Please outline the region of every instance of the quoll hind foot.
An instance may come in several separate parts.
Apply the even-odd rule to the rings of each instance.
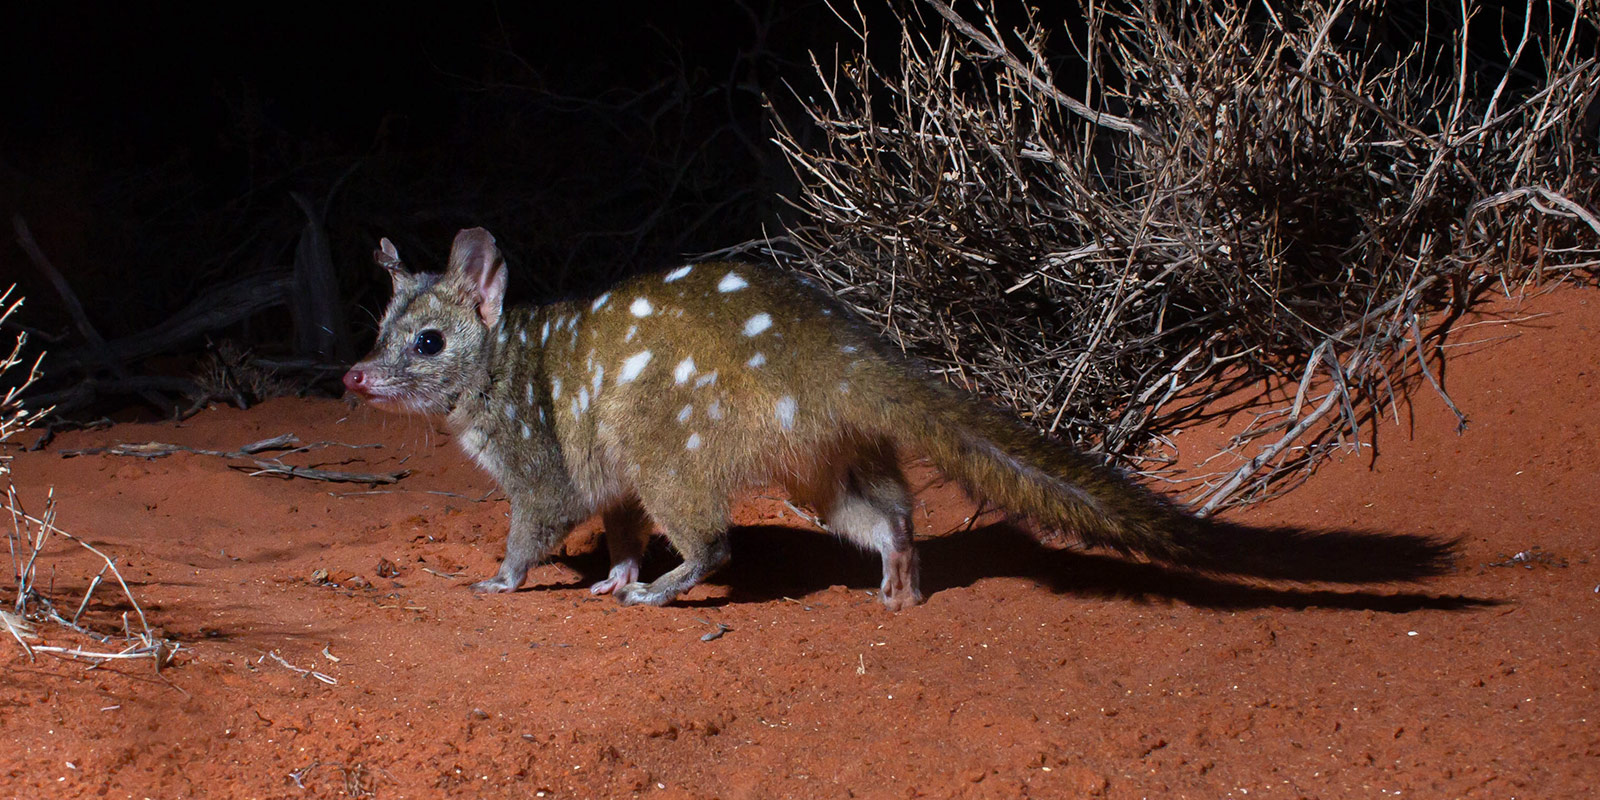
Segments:
[[[919,588],[919,560],[915,551],[908,546],[889,554],[885,559],[883,580],[880,589],[880,600],[889,610],[897,612],[921,604],[924,598]]]
[[[637,560],[630,559],[619,563],[613,566],[607,578],[594,584],[590,588],[591,594],[598,595],[618,592],[627,585],[637,583],[639,574],[639,564]]]
[[[908,591],[899,587],[895,588],[885,587],[880,591],[880,600],[889,611],[897,612],[913,607],[922,603],[925,599],[920,592],[913,588]]]

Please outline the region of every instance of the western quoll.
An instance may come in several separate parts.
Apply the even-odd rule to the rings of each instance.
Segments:
[[[921,602],[907,485],[899,466],[898,445],[910,445],[975,496],[1024,516],[1041,529],[1070,533],[1086,543],[1193,567],[1282,578],[1385,580],[1417,577],[1442,570],[1454,545],[1420,536],[1248,529],[1190,516],[1116,471],[933,379],[821,292],[789,273],[740,264],[700,263],[633,277],[596,296],[534,307],[503,308],[508,270],[491,234],[472,228],[456,236],[446,273],[410,273],[387,238],[373,255],[392,277],[394,290],[373,352],[344,375],[345,387],[381,408],[445,415],[463,448],[498,481],[511,503],[511,524],[504,561],[495,575],[472,586],[478,592],[510,592],[582,520],[601,510],[614,567],[592,591],[613,593],[623,604],[666,604],[727,562],[730,498],[750,486],[775,483],[818,511],[829,530],[882,555],[881,602],[895,611]],[[660,527],[684,561],[649,584],[639,582],[639,560],[649,528],[646,517]]]

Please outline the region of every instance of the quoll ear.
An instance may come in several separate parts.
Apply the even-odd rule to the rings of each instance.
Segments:
[[[392,273],[405,271],[404,266],[395,247],[391,241],[385,237],[381,239],[379,249],[373,252],[374,261],[381,267]]]
[[[381,238],[379,248],[373,252],[374,261],[389,273],[392,280],[394,293],[398,295],[410,289],[415,279],[405,267],[393,243],[388,238]]]
[[[484,228],[470,228],[458,233],[452,247],[447,278],[454,281],[469,294],[484,325],[493,328],[498,322],[502,312],[507,279],[505,263],[492,235]]]

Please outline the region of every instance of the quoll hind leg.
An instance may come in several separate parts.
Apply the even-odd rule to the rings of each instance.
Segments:
[[[622,605],[664,605],[694,586],[729,560],[726,498],[702,502],[681,489],[653,492],[642,489],[640,495],[645,513],[662,527],[667,538],[683,559],[683,563],[648,584],[633,582],[616,589],[614,594]]]
[[[827,518],[830,530],[847,537],[864,547],[878,551],[884,564],[879,598],[888,609],[896,611],[920,604],[924,599],[919,587],[919,559],[912,543],[910,514],[896,514],[859,495],[849,494],[840,498]]]
[[[831,503],[825,506],[825,516],[830,530],[880,554],[883,561],[883,575],[880,587],[880,599],[887,608],[895,612],[919,604],[924,600],[919,587],[919,561],[912,538],[911,496],[891,447],[885,444],[864,449],[860,458],[847,473]]]
[[[650,532],[650,521],[638,499],[632,496],[602,511],[602,519],[608,551],[612,566],[607,578],[592,585],[590,589],[592,594],[598,595],[616,592],[624,586],[638,581],[641,560]]]

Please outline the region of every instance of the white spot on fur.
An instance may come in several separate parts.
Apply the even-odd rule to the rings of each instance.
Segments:
[[[641,318],[649,316],[654,310],[652,305],[648,299],[644,297],[637,297],[630,306],[630,312],[635,316]]]
[[[546,319],[543,324],[541,334],[541,345],[547,344],[551,324],[550,320]]]
[[[681,409],[677,416],[677,420],[681,423],[686,422],[692,414],[693,408],[692,404],[688,404]]]
[[[841,352],[848,354],[857,353],[858,347],[854,345],[846,345],[841,348]]]
[[[666,274],[663,279],[665,283],[670,283],[678,280],[688,275],[692,270],[693,266],[683,266]]]
[[[504,408],[505,415],[510,420],[516,420],[517,416],[515,406],[511,403],[507,403]]]
[[[593,375],[592,383],[594,396],[597,398],[603,383],[604,370],[603,365],[596,365]]]
[[[746,363],[747,366],[753,368],[758,368],[762,366],[766,363],[766,358],[763,353],[757,351]]]
[[[525,403],[531,405],[533,401],[534,391],[533,383],[529,382],[525,388]]]
[[[770,327],[772,323],[770,315],[764,312],[755,315],[749,318],[743,328],[744,335],[748,337],[753,337],[765,331]]]
[[[720,399],[714,399],[707,409],[707,413],[710,418],[714,420],[719,420],[723,418],[723,412],[721,406]]]
[[[562,380],[558,377],[553,377],[551,381],[552,400],[559,399],[562,389]]]
[[[637,333],[638,329],[638,325],[632,325],[626,333],[625,338],[625,342],[631,342]]]
[[[503,328],[498,335],[497,340],[498,344],[503,345],[507,342],[507,332]]]
[[[592,303],[591,308],[592,311],[597,311],[604,307],[608,301],[610,296],[610,292],[606,292],[601,295]]]
[[[718,292],[727,293],[738,291],[748,286],[747,281],[734,272],[729,272],[720,280],[717,286]]]
[[[518,336],[520,343],[525,345],[527,342],[527,334],[526,329],[518,329]]]
[[[538,408],[538,414],[539,420],[541,424],[545,424],[547,420],[546,413],[543,407]]]
[[[531,427],[526,423],[522,423],[521,428],[521,432],[522,438],[527,439],[531,438]]]
[[[625,360],[619,373],[617,381],[619,385],[630,382],[639,376],[649,363],[654,355],[648,350],[643,350]]]
[[[695,365],[692,357],[686,357],[675,367],[674,372],[675,382],[680,385],[688,381],[695,373]]]
[[[587,386],[580,389],[578,400],[579,407],[581,411],[586,411],[589,404],[589,396]]]
[[[686,442],[685,446],[687,450],[697,450],[701,445],[701,438],[698,433],[691,433]]]
[[[775,415],[784,430],[792,430],[797,407],[796,402],[792,396],[785,395],[779,398],[775,405]]]
[[[715,369],[697,378],[694,384],[696,388],[702,388],[706,386],[716,384],[718,373]]]
[[[838,385],[838,391],[842,394],[848,394],[851,389],[850,383],[847,381],[840,381]]]

